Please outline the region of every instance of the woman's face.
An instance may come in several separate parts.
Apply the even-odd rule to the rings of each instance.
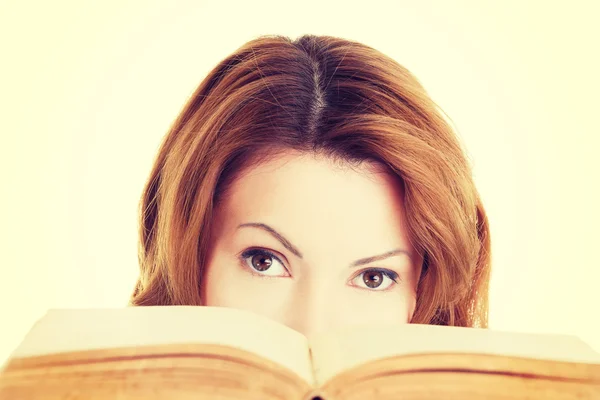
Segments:
[[[277,158],[246,169],[232,185],[228,194],[215,212],[208,265],[203,278],[203,300],[205,305],[229,307],[253,311],[282,323],[306,335],[345,325],[376,323],[408,323],[415,308],[416,290],[422,259],[410,245],[406,227],[402,188],[397,178],[376,170],[373,164],[365,164],[358,169],[342,168],[324,158],[291,152]]]

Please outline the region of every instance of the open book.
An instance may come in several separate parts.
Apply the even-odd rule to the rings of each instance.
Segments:
[[[410,324],[352,327],[307,338],[290,328],[249,312],[225,308],[184,306],[158,306],[101,309],[51,310],[37,322],[0,370],[0,399],[153,399],[162,398],[185,399],[316,399],[331,400],[362,399],[600,399],[600,355],[577,338],[569,336],[514,333],[467,328]]]

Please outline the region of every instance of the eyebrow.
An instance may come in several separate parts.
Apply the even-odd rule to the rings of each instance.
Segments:
[[[289,251],[301,259],[303,258],[301,252],[282,235],[268,225],[261,223],[243,223],[238,226],[238,229],[245,227],[252,227],[261,229],[269,233],[273,236]],[[350,264],[350,268],[356,267],[395,256],[400,254],[404,254],[412,258],[410,252],[402,248],[398,248],[379,255],[358,259]]]

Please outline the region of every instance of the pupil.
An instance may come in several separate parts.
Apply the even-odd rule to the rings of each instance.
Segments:
[[[260,271],[264,271],[271,267],[272,261],[269,256],[259,255],[254,255],[252,259],[252,264],[256,270]]]
[[[363,275],[363,280],[366,285],[371,288],[375,288],[379,286],[382,282],[383,278],[383,274],[382,273],[377,271],[372,271],[374,272],[368,272]]]

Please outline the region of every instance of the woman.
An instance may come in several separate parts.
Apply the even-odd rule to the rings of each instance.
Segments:
[[[246,309],[270,317],[307,335],[341,325],[400,322],[478,327],[487,327],[490,243],[487,217],[471,177],[471,169],[454,133],[416,78],[399,64],[367,45],[334,37],[306,35],[294,41],[282,36],[264,36],[250,41],[220,63],[201,83],[164,139],[142,197],[139,257],[141,273],[130,302],[134,305],[208,305]]]

